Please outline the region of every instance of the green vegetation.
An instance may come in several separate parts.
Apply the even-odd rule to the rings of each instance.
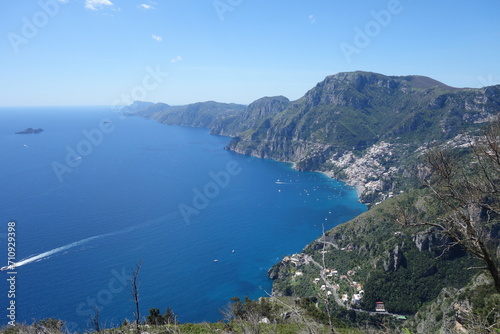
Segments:
[[[496,118],[500,109],[500,85],[478,89],[456,89],[429,78],[418,76],[396,77],[364,72],[330,75],[295,102],[281,96],[261,98],[248,106],[210,102],[174,107],[164,104],[134,103],[127,113],[153,119],[161,123],[210,128],[212,133],[234,136],[228,148],[237,152],[283,161],[293,161],[298,170],[319,170],[331,173],[338,179],[368,187],[360,194],[362,200],[372,205],[369,211],[329,231],[306,247],[302,253],[284,259],[268,271],[273,280],[273,297],[256,299],[233,297],[220,323],[180,324],[171,309],[162,314],[159,309],[151,308],[146,319],[139,320],[138,298],[136,298],[135,324],[124,323],[120,328],[100,330],[98,312],[93,319],[94,330],[112,334],[146,331],[151,333],[434,333],[467,330],[471,333],[500,332],[499,216],[500,160],[500,126],[491,131],[485,146],[470,147],[471,142],[477,141],[486,122]],[[63,322],[46,318],[29,326],[23,325],[3,329],[2,333],[61,333]],[[374,312],[376,302],[383,302],[387,312]],[[488,272],[477,267],[487,266]]]
[[[386,310],[391,313],[413,315],[418,311],[414,328],[417,332],[436,332],[455,325],[471,329],[473,333],[486,332],[500,325],[499,294],[497,284],[498,278],[500,241],[498,237],[500,212],[498,192],[500,185],[500,151],[499,130],[500,124],[495,123],[485,131],[485,136],[475,140],[473,148],[459,148],[452,152],[433,151],[424,156],[428,161],[425,187],[414,189],[380,204],[351,221],[336,227],[306,247],[303,253],[316,262],[312,264],[307,259],[299,263],[281,262],[271,269],[275,290],[284,295],[310,297],[325,295],[324,285],[318,290],[318,284],[335,284],[334,293],[347,295],[362,294],[361,302],[352,302],[348,298],[344,303],[347,308],[358,308],[373,312],[376,302],[384,301]],[[472,288],[473,294],[450,294],[445,291],[462,288],[481,271],[481,264],[485,265],[491,282]],[[334,270],[335,274],[326,280],[317,278],[327,270]],[[429,306],[441,299],[448,307]],[[295,274],[297,270],[301,270],[300,278]],[[460,297],[464,304],[456,302]]]
[[[376,301],[384,301],[386,309],[390,312],[404,314],[414,314],[425,304],[435,299],[443,288],[448,286],[461,287],[472,278],[474,271],[465,269],[475,262],[470,258],[465,256],[464,252],[456,250],[452,253],[446,253],[444,258],[435,258],[431,252],[420,252],[413,246],[402,249],[406,260],[396,271],[386,272],[382,270],[377,270],[371,273],[366,282],[364,288],[366,292],[361,303],[362,309],[373,310]]]
[[[400,314],[414,314],[422,305],[435,299],[442,289],[447,286],[462,287],[470,281],[475,272],[465,268],[477,266],[477,261],[458,248],[445,252],[445,245],[444,241],[416,229],[404,230],[396,221],[395,209],[416,202],[417,206],[423,205],[422,200],[428,193],[424,190],[417,190],[384,202],[350,222],[338,226],[325,234],[325,238],[320,238],[307,246],[304,252],[321,264],[324,258],[325,267],[339,272],[330,279],[332,284],[339,284],[339,294],[347,293],[350,297],[358,291],[348,284],[353,281],[361,283],[364,294],[360,304],[361,310],[374,311],[376,301],[383,301],[389,312]],[[313,283],[314,277],[319,277],[320,269],[311,264],[298,266],[287,264],[286,269],[274,283],[274,289],[284,295],[306,297],[317,296],[318,286]],[[435,219],[440,209],[429,204],[426,214],[429,219]],[[293,273],[300,270],[303,276],[296,277]],[[393,250],[398,247],[398,254]],[[394,261],[395,255],[399,259]]]
[[[256,154],[265,152],[265,157],[283,159],[282,154],[286,152],[294,152],[293,148],[303,142],[329,145],[327,151],[320,151],[315,155],[321,155],[333,150],[338,151],[347,150],[362,151],[381,140],[403,144],[420,144],[436,140],[442,141],[451,138],[468,129],[479,128],[474,122],[464,122],[464,119],[473,121],[479,116],[471,110],[466,110],[463,106],[468,103],[472,105],[477,95],[484,92],[477,90],[454,89],[441,84],[437,88],[434,82],[427,84],[420,84],[417,88],[411,77],[390,77],[374,73],[357,72],[353,73],[341,73],[328,77],[313,88],[302,98],[291,103],[288,109],[276,114],[270,120],[270,124],[265,127],[255,127],[244,135],[238,134],[240,141],[231,143],[230,147],[238,151],[242,147],[250,147],[246,142],[252,142]],[[498,106],[498,101],[493,99],[487,105],[493,114]],[[278,149],[273,148],[275,142],[281,143]],[[498,94],[498,87],[493,88]],[[247,117],[244,112],[240,117]]]
[[[385,155],[391,159],[378,161],[381,165],[371,180],[376,180],[382,177],[391,166],[396,170],[385,175],[383,189],[361,192],[361,201],[372,204],[386,199],[391,191],[408,190],[416,186],[414,181],[420,171],[416,165],[423,149],[449,141],[460,141],[459,136],[465,133],[475,133],[481,128],[483,123],[495,116],[500,108],[500,85],[478,89],[461,89],[449,87],[433,79],[420,76],[398,77],[366,72],[351,72],[328,76],[295,102],[282,96],[262,98],[247,106],[207,102],[175,107],[164,104],[146,105],[139,103],[132,109],[132,114],[154,119],[162,123],[209,128],[213,134],[229,135],[233,137],[227,148],[237,152],[280,161],[294,162],[299,170],[332,172],[338,180],[353,182],[353,176],[345,173],[350,163],[340,166],[333,164],[331,159],[338,158],[347,153],[352,153],[359,159],[375,146],[383,142],[391,145],[390,151]],[[365,166],[360,166],[354,175],[358,176],[367,172]]]
[[[149,314],[147,318],[146,323],[150,325],[157,325],[176,324],[180,324],[177,320],[177,315],[169,308],[167,308],[164,315],[161,314],[159,309],[155,308],[151,308],[149,311]]]

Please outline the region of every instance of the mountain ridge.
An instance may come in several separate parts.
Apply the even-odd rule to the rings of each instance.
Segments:
[[[225,135],[233,137],[226,149],[243,154],[293,163],[298,170],[320,171],[357,188],[361,201],[370,204],[377,203],[394,193],[403,190],[402,179],[415,174],[415,152],[435,142],[455,141],[460,142],[460,136],[465,133],[477,131],[483,123],[497,116],[500,108],[500,85],[477,88],[455,88],[428,77],[416,75],[402,76],[388,76],[372,72],[357,71],[353,72],[342,72],[328,76],[295,101],[279,96],[261,98],[247,106],[209,102],[174,107],[158,104],[134,113],[140,116],[155,119],[161,123],[209,128],[212,134]]]
[[[433,221],[446,217],[447,212],[430,191],[419,183],[419,179],[429,176],[430,171],[422,161],[422,156],[434,148],[454,150],[460,157],[458,163],[467,166],[472,162],[470,146],[482,133],[484,125],[498,118],[500,107],[500,85],[477,88],[455,88],[425,76],[387,76],[377,73],[357,71],[340,73],[327,77],[294,102],[283,96],[263,97],[247,106],[210,101],[181,106],[137,101],[122,110],[125,115],[153,119],[164,124],[209,128],[211,133],[233,137],[226,149],[245,154],[291,162],[300,170],[320,171],[356,187],[361,201],[371,204],[369,210],[352,220],[336,226],[308,244],[300,253],[286,256],[268,271],[269,277],[274,280],[272,297],[255,301],[234,297],[226,315],[232,320],[215,324],[188,324],[178,325],[176,321],[160,324],[161,316],[158,309],[150,309],[146,327],[149,332],[221,333],[250,332],[294,333],[298,332],[387,333],[480,333],[500,330],[500,295],[495,292],[490,277],[477,268],[478,261],[448,237],[431,228],[403,226],[397,215],[403,212],[417,212],[420,217]],[[63,323],[54,319],[48,319],[21,328],[30,332],[42,329],[56,333],[62,332]],[[126,321],[121,327],[102,332],[129,332],[135,329]],[[496,227],[492,229],[498,239],[500,228],[498,217],[493,217]],[[95,317],[90,319],[99,326],[97,309]],[[167,309],[168,319],[175,315]],[[12,334],[22,331],[8,328]],[[382,309],[374,310],[381,303]]]

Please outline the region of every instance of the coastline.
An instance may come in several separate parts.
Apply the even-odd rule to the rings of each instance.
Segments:
[[[251,166],[257,168],[254,172],[247,167],[248,171],[230,180],[232,187],[221,187],[219,201],[225,205],[225,196],[233,190],[242,190],[237,184],[250,184],[252,192],[255,188],[255,203],[245,212],[237,204],[235,196],[229,198],[231,204],[219,219],[211,217],[207,210],[197,217],[191,226],[175,224],[175,233],[189,233],[191,240],[199,241],[195,247],[208,254],[206,263],[199,266],[201,271],[214,277],[205,287],[206,291],[196,292],[197,296],[205,293],[215,300],[225,294],[228,298],[223,298],[219,305],[227,303],[230,297],[248,295],[255,300],[262,296],[258,286],[265,282],[267,289],[271,290],[272,282],[266,275],[269,268],[281,259],[282,254],[299,252],[309,243],[321,235],[321,224],[328,211],[328,206],[340,205],[336,211],[340,213],[346,202],[356,210],[348,214],[355,215],[364,210],[356,202],[355,193],[349,189],[349,196],[328,201],[326,195],[335,191],[323,175],[315,175],[292,170],[294,164],[290,162],[283,163],[273,159],[259,159]],[[214,180],[207,174],[211,171],[220,176],[225,160],[237,160],[243,166],[252,159],[237,152],[222,152],[221,148],[230,138],[226,136],[215,135],[211,138],[206,137],[209,131],[193,131],[194,137],[186,142],[197,144],[197,147],[176,145],[175,141],[183,138],[179,134],[180,129],[171,130],[148,122],[143,118],[137,118],[137,121],[125,122],[120,123],[121,127],[110,136],[105,138],[106,143],[123,143],[125,149],[132,147],[137,157],[143,158],[128,160],[126,166],[134,172],[140,170],[141,175],[146,174],[151,176],[146,179],[137,180],[136,189],[142,189],[149,179],[171,185],[172,199],[164,187],[156,192],[155,187],[147,188],[148,192],[157,194],[145,204],[153,206],[140,206],[147,211],[136,210],[132,201],[129,205],[131,213],[125,214],[126,210],[119,210],[120,216],[111,215],[101,218],[108,220],[105,232],[111,232],[129,221],[154,218],[167,207],[167,203],[173,203],[171,209],[177,211],[177,203],[182,202],[194,207],[192,201],[197,193],[193,193],[193,189],[203,190],[206,185]],[[35,281],[26,278],[29,285],[22,291],[32,302],[33,308],[38,308],[39,300],[46,299],[49,292],[42,284],[58,272],[62,264],[66,265],[67,269],[59,279],[63,282],[76,272],[82,271],[83,282],[77,284],[81,294],[65,298],[63,303],[47,302],[48,306],[56,317],[79,323],[83,320],[75,309],[64,304],[80,305],[87,296],[94,297],[102,287],[100,282],[91,280],[96,276],[85,266],[90,266],[98,272],[104,283],[112,277],[111,269],[118,272],[131,265],[132,258],[139,257],[143,248],[133,248],[139,250],[131,255],[126,248],[117,254],[116,251],[120,245],[117,238],[117,243],[100,249],[101,240],[82,252],[71,251],[69,255],[59,254],[57,261],[47,259],[42,263],[36,262],[22,267],[25,273],[37,271],[46,275],[42,280]],[[166,174],[145,173],[151,164],[144,164],[144,158],[150,158],[156,162],[163,158],[167,167],[172,156],[173,148],[179,148],[179,156],[185,156],[187,152],[209,151],[214,152],[214,162],[201,173],[197,173],[195,180],[191,182],[184,195],[174,194],[175,180],[169,180],[167,169],[161,171]],[[114,194],[124,183],[115,182],[116,173],[100,178],[102,174],[93,174],[88,159],[80,167],[78,175],[70,180],[75,185],[82,181],[99,180],[95,184],[91,182],[84,182],[89,188],[78,187],[72,196],[80,197],[80,192],[86,196],[92,191],[102,191],[102,199],[115,198]],[[93,124],[101,118],[100,114],[77,113],[78,117],[66,113],[71,131],[51,131],[51,137],[39,137],[54,147],[54,158],[60,159],[65,156],[57,150],[60,146],[67,142],[71,143],[71,133],[78,133],[81,129],[82,120]],[[201,321],[205,313],[216,322],[219,318],[215,309],[220,305],[213,306],[214,311],[203,309],[190,311],[188,305],[182,305],[182,299],[173,294],[171,299],[153,301],[148,307],[170,307],[183,316],[180,321]],[[25,248],[25,252],[36,253],[59,246],[65,240],[72,242],[76,236],[86,237],[86,233],[95,230],[94,224],[82,226],[82,234],[62,234],[55,240],[45,240],[39,237],[44,231],[33,229],[28,237],[38,240],[36,244],[38,251]],[[170,283],[170,278],[153,282],[164,289],[175,285],[180,290],[196,291],[197,287],[190,283],[188,275],[180,282],[176,280],[189,271],[180,272],[184,267],[179,267],[179,273],[173,267],[168,269],[173,275]],[[140,240],[147,240],[152,245],[162,245],[161,232],[149,236],[147,229],[136,229],[137,233],[144,233],[127,239],[133,247],[143,247]],[[75,204],[67,213],[72,213],[76,223],[86,217],[101,217],[102,213],[100,206],[83,214],[85,205]],[[91,158],[97,160],[104,156],[112,157],[115,153],[124,155],[129,151],[116,150],[116,146],[106,144],[96,148]],[[309,190],[311,197],[300,196],[295,186],[275,184],[276,179],[289,174],[294,181],[298,179],[301,186]],[[230,244],[237,238],[229,235],[233,225],[243,227],[244,234],[239,233],[238,239],[251,238],[258,234],[257,242],[247,246]],[[18,181],[17,192],[27,192],[29,188],[42,193],[46,184],[39,184],[28,178]],[[211,242],[204,245],[208,231],[210,219],[216,221],[223,233],[217,229],[210,233],[226,239],[229,244]],[[53,129],[68,128],[67,119],[55,116],[44,116],[43,129],[51,120]],[[43,207],[34,207],[27,216],[22,218],[23,224],[30,226],[38,213]],[[102,313],[103,318],[122,317],[127,312],[117,311],[105,307]],[[51,210],[47,219],[56,228],[69,218],[54,219],[51,215],[57,216],[56,210]],[[100,160],[103,169],[110,163],[107,170],[115,170],[117,159],[108,159]],[[46,317],[45,313],[20,308],[21,313],[27,316]],[[186,243],[175,245],[171,243],[158,249],[165,252],[169,246],[171,252],[185,247]],[[264,178],[262,167],[269,165],[277,172],[269,178]],[[41,198],[43,202],[50,201],[51,205],[58,206],[57,199],[53,200],[54,191]],[[194,247],[189,247],[182,252],[194,258],[199,258]],[[327,223],[329,227],[345,221],[342,217],[333,217]],[[156,134],[159,142],[155,143],[141,134],[145,129],[149,135]],[[260,236],[271,225],[277,230],[265,237]],[[167,231],[171,228],[159,223],[154,231]],[[179,178],[192,178],[188,172],[193,172],[185,168]],[[240,270],[245,275],[232,281],[232,275]],[[20,211],[12,206],[11,215],[16,216]],[[269,206],[264,210],[255,211],[260,205]],[[67,194],[69,187],[60,189],[61,194]],[[100,220],[88,219],[98,227]],[[28,175],[34,178],[38,175],[38,170]],[[117,303],[122,298],[120,293],[115,295]],[[258,190],[265,190],[266,196],[259,195]],[[228,252],[220,253],[220,247],[227,248]],[[23,138],[14,137],[22,145]],[[58,179],[54,177],[49,184],[56,183]],[[317,194],[312,191],[312,186],[317,187]],[[61,289],[60,294],[67,294],[66,289]],[[108,267],[109,263],[107,259],[113,259],[112,265]],[[39,294],[35,295],[36,288],[42,290]],[[175,258],[183,258],[184,255],[177,254]],[[129,135],[135,131],[138,137]],[[189,160],[196,166],[197,160]],[[162,268],[157,272],[163,276]],[[278,189],[282,189],[281,194],[276,193]],[[320,202],[316,203],[316,198],[321,198]],[[27,167],[31,166],[26,159]],[[145,269],[145,280],[148,275]],[[200,128],[188,127],[195,130]],[[230,251],[236,249],[235,254]],[[219,260],[216,264],[213,259]],[[265,183],[265,188],[260,187]],[[307,204],[302,202],[307,199]],[[199,272],[194,272],[193,277]],[[121,201],[115,205],[121,205]],[[78,267],[72,266],[77,263]],[[164,258],[169,254],[165,253]]]

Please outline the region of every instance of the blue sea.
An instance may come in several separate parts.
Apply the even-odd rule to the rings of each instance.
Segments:
[[[30,323],[40,319],[52,317],[65,320],[70,331],[83,331],[89,328],[89,318],[98,307],[102,324],[106,326],[118,325],[125,319],[133,319],[133,305],[128,289],[131,270],[141,261],[139,294],[142,315],[147,316],[149,308],[171,308],[182,322],[218,321],[224,317],[219,313],[233,296],[257,298],[271,292],[272,281],[267,277],[267,270],[284,256],[300,251],[322,233],[322,224],[329,229],[354,217],[367,209],[358,202],[355,190],[320,173],[294,171],[290,164],[241,155],[222,149],[230,141],[229,137],[210,135],[207,129],[167,126],[137,117],[124,117],[107,107],[0,108],[0,265],[7,265],[7,228],[10,221],[16,222],[16,262],[21,265],[15,269],[15,297],[9,298],[8,272],[0,272],[0,325],[8,324],[9,304],[14,299],[16,321]],[[45,129],[41,134],[13,134],[29,127]]]

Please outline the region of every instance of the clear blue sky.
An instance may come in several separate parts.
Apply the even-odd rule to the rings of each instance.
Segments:
[[[0,106],[56,105],[108,105],[127,102],[128,96],[137,97],[147,101],[183,104],[210,100],[248,104],[263,96],[283,95],[293,100],[298,98],[326,76],[340,72],[361,70],[393,75],[419,74],[429,76],[455,87],[477,87],[500,83],[500,1],[402,0],[367,1],[327,0],[294,1],[285,0],[41,0],[6,0],[0,13]]]

